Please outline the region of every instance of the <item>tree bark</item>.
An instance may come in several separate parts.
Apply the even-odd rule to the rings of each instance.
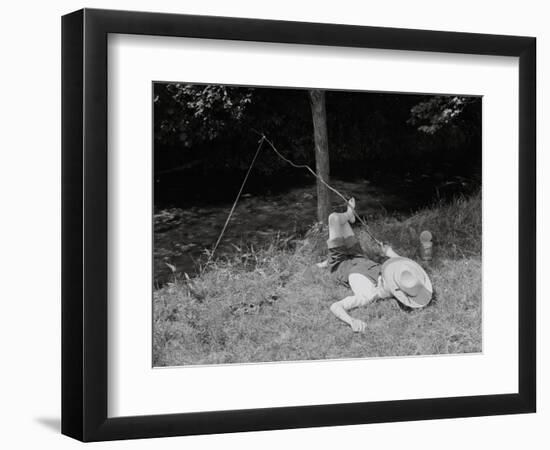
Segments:
[[[330,183],[330,176],[329,153],[327,127],[326,117],[325,94],[324,90],[310,90],[309,92],[313,123],[315,152],[316,168],[316,172],[326,183]],[[328,219],[330,204],[330,191],[324,184],[317,180],[317,215],[318,221],[326,224]]]

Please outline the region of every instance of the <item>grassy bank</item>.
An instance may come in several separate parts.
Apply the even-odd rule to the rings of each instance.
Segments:
[[[368,322],[368,332],[357,334],[329,312],[329,304],[350,294],[350,290],[335,284],[327,272],[314,266],[325,254],[326,232],[315,227],[301,240],[278,239],[265,248],[240,248],[233,257],[217,261],[192,280],[176,279],[153,293],[153,364],[161,366],[339,358],[481,352],[481,195],[468,198],[460,198],[449,204],[440,204],[417,212],[409,217],[392,217],[385,215],[368,218],[370,231],[379,238],[390,243],[399,254],[417,259],[418,236],[425,228],[433,232],[436,254],[427,268],[438,296],[429,307],[419,311],[405,311],[393,300],[384,300],[350,312],[353,316]],[[374,248],[365,231],[358,226],[355,230],[366,252],[373,253]]]

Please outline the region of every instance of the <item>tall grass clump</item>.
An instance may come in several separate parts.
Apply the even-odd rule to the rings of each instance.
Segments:
[[[385,215],[376,218],[369,223],[369,231],[379,239],[390,243],[396,251],[414,259],[418,254],[419,235],[424,229],[432,232],[436,257],[454,259],[481,255],[482,233],[481,193],[479,192],[470,197],[459,196],[449,203],[441,201],[428,208],[423,209],[405,218]],[[366,249],[374,252],[373,244],[364,230],[359,232],[360,240]]]
[[[430,230],[434,237],[435,257],[426,267],[438,296],[428,308],[412,312],[401,309],[395,300],[384,300],[351,312],[354,316],[367,322],[368,330],[358,335],[329,312],[329,304],[350,294],[349,288],[337,285],[326,271],[315,266],[325,255],[326,229],[315,225],[300,239],[289,240],[279,237],[263,248],[239,246],[232,256],[216,259],[192,279],[178,278],[153,292],[153,365],[158,366],[235,363],[273,361],[481,352],[481,193],[468,197],[460,197],[449,203],[439,203],[405,217],[384,214],[368,219],[370,232],[379,239],[390,243],[398,253],[417,260],[419,234],[424,230]],[[355,230],[368,256],[379,253],[365,230],[357,226]]]

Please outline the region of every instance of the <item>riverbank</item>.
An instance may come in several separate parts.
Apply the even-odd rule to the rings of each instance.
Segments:
[[[220,259],[193,279],[178,277],[153,293],[153,362],[155,366],[163,366],[345,358],[481,352],[481,197],[479,193],[468,198],[460,198],[448,204],[441,203],[406,217],[380,213],[369,221],[369,229],[378,238],[391,243],[398,253],[416,259],[419,233],[426,228],[433,233],[436,251],[433,261],[426,267],[437,293],[437,299],[429,307],[419,311],[406,312],[393,300],[384,300],[354,311],[354,316],[367,322],[368,328],[364,334],[353,334],[349,327],[336,319],[328,310],[331,303],[350,294],[346,288],[335,285],[326,272],[314,266],[325,254],[325,231],[313,227],[303,237],[292,240],[274,237],[264,246],[242,246],[229,256]],[[366,252],[372,252],[374,248],[365,231],[356,226],[355,230]]]
[[[279,191],[252,194],[246,191],[239,201],[216,255],[230,257],[240,248],[249,246],[262,247],[276,239],[300,240],[316,220],[316,185],[312,182]],[[173,280],[175,274],[181,277],[184,273],[193,276],[200,271],[200,265],[206,261],[206,252],[212,249],[227,218],[233,201],[217,203],[194,205],[186,207],[165,207],[154,212],[154,266],[155,286],[160,287],[165,283]],[[363,179],[347,180],[334,179],[332,183],[336,189],[348,196],[354,196],[357,200],[357,210],[370,221],[390,215],[408,216],[411,211],[426,205],[430,198],[437,198],[435,189],[432,193],[424,185],[420,190],[407,185],[404,179],[399,186],[395,183],[385,186],[375,185]],[[332,209],[337,210],[342,209],[342,201],[334,194]]]

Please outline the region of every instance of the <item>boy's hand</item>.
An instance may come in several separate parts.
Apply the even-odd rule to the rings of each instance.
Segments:
[[[386,256],[390,258],[396,257],[400,257],[399,256],[393,249],[389,244],[381,244],[381,249],[383,256]]]
[[[381,242],[380,245],[380,251],[383,256],[387,256],[388,252],[388,250],[391,250],[391,246],[389,244]]]
[[[366,323],[358,319],[355,319],[353,318],[352,317],[350,326],[354,332],[365,332],[367,327]]]
[[[316,263],[316,267],[321,268],[327,268],[328,266],[328,259],[322,262],[318,263]]]

